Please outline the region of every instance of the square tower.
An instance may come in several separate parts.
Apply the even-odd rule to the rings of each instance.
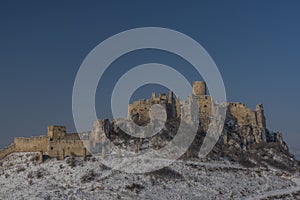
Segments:
[[[61,139],[66,137],[66,127],[64,126],[48,126],[48,137],[51,139]]]
[[[195,82],[193,82],[193,94],[198,97],[198,96],[202,96],[207,94],[206,89],[206,84],[205,82],[197,81]]]

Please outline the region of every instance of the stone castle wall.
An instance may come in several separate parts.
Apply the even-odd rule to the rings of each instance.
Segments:
[[[169,119],[178,117],[180,113],[178,112],[180,109],[180,105],[178,100],[173,98],[173,93],[174,92],[170,91],[168,97],[163,93],[156,96],[155,92],[152,93],[151,99],[143,100],[145,99],[139,100],[134,102],[128,106],[128,117],[132,118],[133,120],[134,121],[138,123],[141,122],[142,124],[150,121],[150,118],[149,113],[152,105],[156,104],[160,105],[166,109],[167,117]]]
[[[84,157],[89,154],[84,145],[83,140],[80,140],[79,134],[75,133],[66,134],[66,127],[62,126],[49,126],[47,136],[40,136],[27,138],[19,137],[14,139],[14,143],[8,147],[0,151],[0,159],[1,159],[8,155],[12,153],[19,152],[41,152],[46,155],[50,157],[54,157],[62,159],[67,156],[72,156],[72,155]]]
[[[21,138],[15,138],[14,141],[15,146],[15,150],[19,152],[39,152],[41,151],[46,152],[49,144],[49,137],[45,136],[37,136],[39,137]]]
[[[53,140],[53,141],[49,141],[49,144],[47,148],[47,155],[51,157],[53,157],[64,158],[64,157],[73,155],[76,156],[80,156],[82,157],[88,154],[82,140]]]
[[[7,156],[8,155],[12,153],[16,152],[15,147],[14,143],[13,145],[12,143],[11,145],[5,148],[0,151],[0,160]]]
[[[260,104],[259,103],[256,107],[256,110],[253,110],[249,108],[244,104],[238,103],[229,103],[227,109],[228,107],[228,112],[236,119],[238,124],[244,125],[248,125],[255,126],[262,129],[266,129],[266,123],[262,105]]]

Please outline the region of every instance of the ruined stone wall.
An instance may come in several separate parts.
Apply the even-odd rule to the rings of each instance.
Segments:
[[[45,136],[36,136],[38,137],[22,138],[16,138],[14,139],[15,151],[20,152],[38,152],[43,151],[44,153],[47,149],[49,140],[49,137]]]
[[[22,138],[23,137],[16,138],[14,139],[14,143],[0,151],[0,159],[2,159],[8,155],[12,153],[19,152],[43,152],[47,151],[49,139],[47,136],[36,136],[38,137]]]
[[[263,105],[262,104],[258,104],[256,107],[256,110],[253,110],[249,108],[244,104],[238,103],[229,103],[228,106],[228,112],[237,120],[238,124],[245,125],[249,125],[257,127],[261,129],[266,129],[266,122],[263,109]]]
[[[199,108],[200,118],[200,123],[201,123],[203,128],[207,129],[210,122],[210,118],[212,114],[212,101],[211,96],[205,95],[201,95],[203,96],[198,96],[197,99]]]
[[[131,118],[135,121],[147,122],[150,120],[149,111],[152,105],[152,101],[150,100],[138,100],[140,101],[136,101],[129,105],[128,109],[128,113]]]
[[[80,140],[79,134],[77,133],[67,133],[64,138],[60,138],[62,139],[69,140]]]
[[[147,100],[139,100],[134,102],[128,106],[128,117],[132,118],[134,122],[139,122],[146,123],[150,121],[149,111],[150,111],[152,105],[157,104],[161,105],[162,106],[166,109],[168,119],[169,118],[176,118],[178,115],[178,102],[174,99],[173,94],[173,92],[169,92],[169,94],[168,99],[165,94],[161,94],[157,97],[155,93],[153,91],[151,99]]]
[[[90,139],[94,147],[95,147],[97,143],[101,143],[105,141],[107,135],[109,135],[110,129],[110,123],[108,119],[103,119],[105,120],[98,120],[94,122],[93,128],[90,135]]]
[[[83,143],[83,141],[79,140],[52,140],[54,141],[49,141],[49,145],[47,149],[47,152],[48,156],[53,157],[61,158],[63,159],[64,157],[73,155],[78,156],[83,156],[88,153]]]
[[[245,105],[246,104],[238,103],[229,103],[227,109],[228,107],[228,111],[231,115],[233,117],[236,119],[238,124],[243,125],[248,125],[257,126],[256,111],[252,110]]]
[[[60,126],[48,126],[48,136],[40,136],[27,138],[19,137],[14,139],[14,143],[10,146],[0,151],[0,159],[1,159],[8,155],[12,153],[19,152],[42,152],[50,157],[54,157],[63,158],[66,156],[70,156],[72,155],[85,157],[85,156],[90,154],[86,149],[84,143],[89,149],[89,140],[85,141],[81,140],[78,133],[74,133],[66,134],[66,127]]]
[[[11,145],[5,148],[0,151],[0,160],[7,156],[8,155],[15,152],[16,151],[15,146],[16,145],[12,144]]]
[[[48,126],[48,137],[52,139],[56,139],[65,138],[66,134],[66,127],[64,126]]]
[[[202,96],[207,94],[206,89],[206,83],[204,82],[199,81],[195,81],[194,83],[193,81],[193,94],[198,97],[198,96]]]
[[[258,104],[257,106],[256,104],[256,116],[257,124],[259,128],[266,129],[266,120],[264,114],[263,106],[262,104]]]
[[[235,143],[234,140],[240,140],[240,143],[244,144],[244,145],[256,143],[266,142],[266,135],[267,131],[266,127],[264,114],[262,109],[262,105],[259,106],[259,109],[253,110],[249,108],[244,104],[240,103],[228,103],[228,111],[227,109],[228,114],[228,118],[233,121],[226,125],[231,126],[232,123],[237,125],[237,127],[233,127],[231,131],[231,135],[234,136],[236,132],[237,138],[232,137],[233,141],[228,143]]]
[[[193,96],[188,96],[187,100],[183,101],[180,102],[181,109],[180,111],[181,119],[188,123],[192,122],[196,122],[196,120],[199,116],[199,106],[197,106],[197,99],[193,98]]]

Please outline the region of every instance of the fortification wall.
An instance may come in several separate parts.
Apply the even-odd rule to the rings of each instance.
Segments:
[[[94,122],[92,132],[91,130],[90,138],[89,138],[92,142],[94,147],[97,144],[95,143],[100,143],[104,141],[105,141],[105,135],[108,135],[110,131],[110,123],[108,119],[103,119],[105,120],[98,120]]]
[[[212,101],[211,96],[204,95],[204,96],[197,97],[198,105],[200,110],[200,114],[205,115],[210,115],[211,113],[212,105]]]
[[[82,139],[81,141],[78,133],[73,133],[67,134],[65,126],[48,126],[48,132],[47,136],[40,136],[27,138],[19,137],[14,139],[14,143],[10,146],[0,151],[0,159],[1,159],[10,154],[16,152],[42,152],[46,154],[51,157],[57,157],[61,158],[72,155],[85,157],[88,153],[84,145]],[[87,145],[89,145],[89,140],[86,141]]]
[[[49,137],[45,136],[37,136],[39,137],[21,138],[16,138],[14,139],[15,151],[20,152],[38,152],[43,151],[43,152],[47,151],[48,144],[49,140]]]
[[[150,120],[149,111],[151,107],[152,103],[152,101],[148,100],[140,100],[138,101],[132,103],[134,104],[131,104],[130,103],[128,112],[130,117],[137,118],[136,120],[144,122],[146,122]]]
[[[130,117],[136,122],[149,122],[150,120],[149,112],[151,108],[151,106],[155,104],[159,104],[165,108],[167,113],[167,117],[170,119],[171,118],[176,118],[179,114],[180,106],[178,105],[178,101],[174,99],[173,94],[174,93],[170,91],[169,93],[169,97],[167,98],[166,94],[159,94],[158,98],[154,92],[153,91],[151,99],[145,100],[139,100],[134,102],[128,106],[128,117]]]
[[[72,140],[80,140],[79,134],[77,133],[68,133],[69,134],[66,134],[64,138],[61,139]]]
[[[8,155],[15,152],[16,151],[15,146],[16,145],[12,144],[11,145],[5,148],[0,151],[0,160],[7,156]]]
[[[49,145],[47,151],[48,156],[53,157],[64,158],[65,156],[69,156],[73,155],[78,156],[84,156],[87,154],[86,149],[81,140],[52,140],[54,141],[49,141]]]
[[[238,124],[245,125],[250,125],[257,126],[256,111],[252,110],[245,105],[246,104],[238,103],[229,103],[228,106],[228,112],[236,119]]]

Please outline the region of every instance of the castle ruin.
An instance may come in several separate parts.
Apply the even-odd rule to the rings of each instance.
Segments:
[[[0,160],[6,156],[12,153],[19,152],[40,152],[41,156],[40,157],[40,161],[42,161],[42,157],[44,154],[50,157],[55,157],[63,160],[67,156],[80,156],[84,158],[89,154],[83,142],[77,133],[66,133],[66,127],[62,126],[48,126],[48,132],[46,136],[40,136],[32,137],[28,138],[18,137],[14,139],[14,143],[4,149],[0,153]]]
[[[89,152],[90,149],[98,149],[97,152],[104,151],[101,146],[110,135],[112,128],[108,119],[96,121],[91,131],[86,133],[67,133],[64,126],[48,126],[47,135],[27,138],[15,138],[13,144],[0,151],[0,159],[14,152],[40,152],[40,161],[42,161],[43,155],[63,159],[67,156],[79,156],[84,158],[92,153]],[[190,95],[186,101],[181,101],[175,97],[171,90],[168,95],[159,93],[158,97],[154,91],[150,99],[146,100],[139,100],[133,103],[128,106],[128,117],[138,124],[144,124],[150,121],[149,111],[152,105],[158,104],[165,108],[167,115],[167,119],[174,119],[179,118],[184,113],[190,113],[195,109],[191,107],[191,100],[196,99],[198,106],[199,123],[203,127],[207,127],[210,121],[213,102],[212,98],[208,95],[205,82],[196,81],[193,84],[191,97]],[[272,139],[267,136],[268,132],[266,125],[266,121],[262,104],[258,104],[255,110],[248,108],[245,104],[239,103],[226,103],[227,109],[227,115],[225,123],[225,127],[234,127],[234,129],[242,130],[245,134],[241,138],[243,146],[252,143],[273,142],[277,141],[284,144],[281,133],[274,134]],[[223,134],[220,139],[225,144],[230,145],[234,145],[234,138],[228,134]],[[193,120],[193,116],[185,115],[189,120]]]

